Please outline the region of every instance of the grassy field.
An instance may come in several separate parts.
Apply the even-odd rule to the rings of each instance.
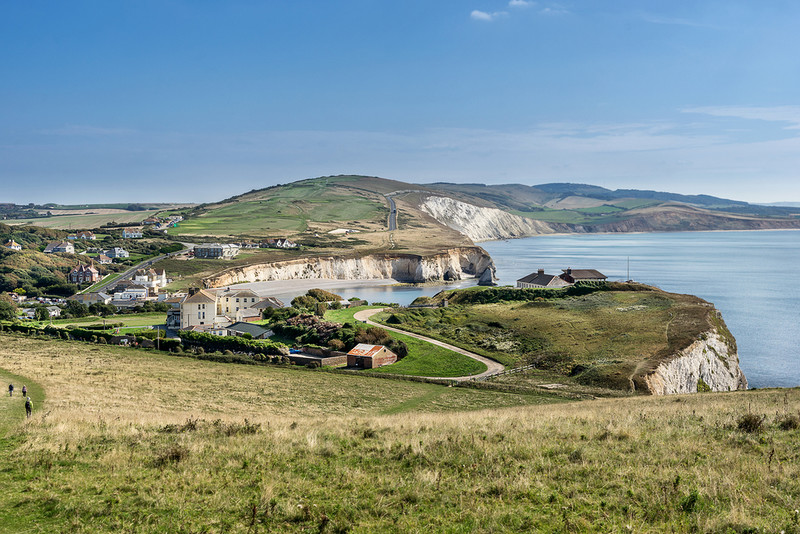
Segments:
[[[582,296],[560,299],[463,305],[432,309],[410,309],[374,316],[376,321],[439,339],[492,358],[507,365],[533,363],[549,377],[560,376],[572,382],[576,379],[587,385],[601,385],[618,389],[628,389],[630,378],[640,362],[676,352],[710,328],[708,303],[692,296],[672,294],[652,289],[643,291],[603,291]],[[480,287],[469,291],[486,291]]]
[[[0,380],[36,380],[48,395],[27,424],[0,403],[7,432],[0,453],[0,523],[4,532],[578,532],[800,532],[800,457],[797,450],[800,390],[769,390],[662,398],[642,397],[563,404],[541,404],[549,399],[299,370],[217,364],[126,349],[2,336],[0,340],[0,367],[17,376],[1,375]],[[748,413],[762,423],[761,431],[747,432],[738,427]]]
[[[108,223],[114,222],[119,224],[134,223],[139,223],[143,220],[158,213],[159,210],[150,210],[146,211],[133,211],[121,213],[79,215],[61,215],[44,218],[22,219],[17,219],[7,222],[14,225],[27,225],[66,230],[74,230],[99,228]]]
[[[331,224],[336,223],[360,227],[369,222],[381,224],[388,214],[385,204],[381,196],[337,185],[348,181],[327,178],[297,182],[280,188],[272,188],[247,194],[228,202],[208,206],[199,215],[187,217],[178,227],[168,230],[174,235],[234,236],[243,235],[262,237],[278,237],[306,231],[311,223]]]
[[[124,323],[124,327],[137,327],[157,325],[163,325],[166,320],[166,314],[159,312],[152,312],[150,313],[129,314],[117,315],[105,318],[106,323]],[[104,318],[97,316],[87,316],[87,317],[53,320],[52,324],[58,326],[82,326],[92,324],[103,324]],[[51,324],[51,320],[39,323],[33,322],[30,324]]]
[[[399,362],[376,369],[371,372],[417,376],[440,377],[453,377],[474,375],[484,372],[487,368],[485,364],[463,355],[404,334],[387,331],[391,337],[404,342],[408,348],[408,355]],[[325,315],[325,320],[342,323],[356,321],[352,318],[355,313],[364,309],[373,309],[381,307],[369,306],[362,306],[345,309],[329,310]]]

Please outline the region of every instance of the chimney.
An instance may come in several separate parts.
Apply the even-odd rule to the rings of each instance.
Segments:
[[[544,269],[540,268],[539,270],[538,268],[538,275],[544,275]]]
[[[566,271],[566,274],[571,275],[572,270],[570,266]]]

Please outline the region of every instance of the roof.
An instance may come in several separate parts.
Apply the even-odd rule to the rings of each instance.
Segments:
[[[210,292],[204,289],[200,289],[193,295],[187,297],[183,302],[184,304],[189,303],[195,303],[216,302],[216,296]]]
[[[535,272],[537,273],[532,273],[516,281],[519,283],[525,283],[537,285],[544,287],[547,287],[551,285],[564,285],[563,281],[558,276]]]
[[[241,333],[248,333],[255,337],[260,337],[271,331],[260,326],[251,323],[243,322],[237,322],[228,326],[226,330],[230,330]]]
[[[348,355],[368,357],[372,357],[376,355],[380,350],[386,348],[381,345],[375,345],[360,343],[348,352]]]
[[[265,297],[260,301],[254,304],[250,307],[256,309],[277,308],[282,308],[285,304],[283,302],[275,297]]]
[[[598,271],[594,269],[562,269],[564,275],[569,275],[573,278],[577,280],[598,280],[607,279],[607,277]]]
[[[240,290],[232,290],[229,288],[218,294],[218,296],[222,296],[230,298],[231,297],[258,297],[257,293],[253,291],[248,289]]]

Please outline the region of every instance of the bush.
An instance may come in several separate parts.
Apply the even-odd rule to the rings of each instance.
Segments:
[[[750,413],[741,416],[737,422],[737,428],[743,432],[752,433],[760,432],[762,430],[765,417]]]
[[[800,428],[800,418],[796,415],[790,414],[786,414],[776,419],[776,423],[779,428],[784,431],[793,430]]]

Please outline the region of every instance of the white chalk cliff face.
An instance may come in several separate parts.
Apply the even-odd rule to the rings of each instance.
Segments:
[[[333,256],[292,260],[230,268],[204,280],[205,287],[220,287],[236,283],[279,280],[324,278],[347,280],[370,279],[393,279],[403,282],[416,283],[443,280],[458,280],[468,277],[490,277],[493,281],[495,269],[492,259],[484,250],[478,247],[459,247],[435,254],[425,256],[409,254],[378,254],[363,256]]]
[[[650,393],[657,395],[692,393],[697,392],[701,380],[713,391],[733,391],[747,388],[747,381],[739,366],[737,353],[729,347],[721,336],[714,330],[705,335],[703,339],[697,341],[677,354],[669,361],[661,364],[653,371],[642,377],[643,381]]]
[[[511,214],[496,208],[481,207],[455,200],[451,198],[438,196],[429,196],[422,203],[420,208],[441,223],[466,235],[475,242],[528,236],[533,235],[572,231],[567,225],[548,223]]]

